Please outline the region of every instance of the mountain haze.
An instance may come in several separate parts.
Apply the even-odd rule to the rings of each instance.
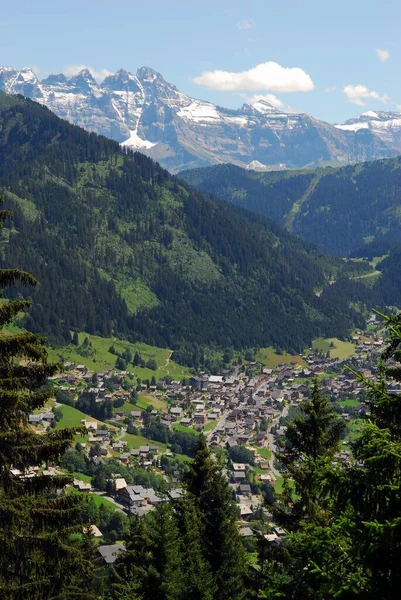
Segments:
[[[15,212],[15,220],[2,232],[0,265],[18,266],[34,274],[41,282],[27,326],[59,338],[70,328],[106,335],[115,333],[161,346],[176,347],[186,342],[208,345],[243,347],[269,344],[297,351],[319,335],[341,335],[360,319],[341,292],[341,284],[328,285],[334,273],[340,276],[344,269],[341,261],[325,258],[312,247],[296,239],[268,219],[212,199],[190,188],[142,154],[126,151],[114,142],[69,124],[35,102],[0,94],[0,188],[4,193],[7,207]]]
[[[191,98],[166,81],[161,74],[147,67],[140,68],[135,75],[122,69],[98,83],[87,69],[74,76],[52,75],[40,81],[30,69],[17,70],[10,67],[0,67],[0,89],[12,94],[21,94],[45,105],[59,116],[90,131],[106,136],[132,148],[140,150],[158,161],[171,172],[221,163],[230,163],[259,170],[311,167],[330,164],[337,165],[394,156],[401,152],[401,114],[391,119],[392,127],[381,126],[385,122],[374,120],[377,126],[367,126],[365,121],[358,125],[333,126],[304,113],[285,112],[262,100],[251,105],[245,104],[238,110],[225,109],[208,102]]]

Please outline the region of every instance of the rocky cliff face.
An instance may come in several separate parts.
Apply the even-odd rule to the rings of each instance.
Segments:
[[[181,92],[151,68],[143,67],[134,74],[121,70],[98,83],[87,69],[68,79],[64,74],[52,75],[40,82],[30,69],[16,70],[10,67],[0,67],[0,89],[13,94],[21,94],[45,105],[59,116],[90,131],[94,131],[151,156],[172,172],[219,163],[230,163],[259,170],[291,168],[329,164],[344,164],[393,156],[401,150],[401,114],[389,120],[380,117],[349,121],[344,125],[334,126],[302,113],[286,113],[263,101],[234,110],[225,109],[204,101],[194,99]],[[390,121],[392,126],[382,125]]]

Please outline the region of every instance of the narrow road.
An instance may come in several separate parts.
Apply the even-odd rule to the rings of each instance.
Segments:
[[[214,431],[222,426],[224,426],[225,422],[230,411],[226,409],[220,416],[218,422],[217,422],[215,427],[209,432],[208,433],[206,437],[208,443],[209,442],[210,442],[213,436]]]

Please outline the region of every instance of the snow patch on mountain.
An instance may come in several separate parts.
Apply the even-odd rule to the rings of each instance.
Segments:
[[[143,139],[138,136],[137,130],[132,130],[134,131],[130,131],[130,137],[121,144],[125,146],[138,149],[149,149],[156,145],[156,143],[153,143],[148,140]]]
[[[368,129],[369,127],[369,123],[367,122],[356,122],[358,123],[354,123],[339,125],[335,125],[336,128],[339,129],[346,131],[357,131],[361,129]]]

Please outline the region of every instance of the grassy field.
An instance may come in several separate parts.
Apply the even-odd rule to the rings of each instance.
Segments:
[[[70,427],[77,427],[82,425],[81,422],[82,420],[93,421],[97,422],[99,428],[104,428],[105,424],[82,412],[73,407],[65,405],[59,405],[63,415],[61,420],[57,422],[55,430],[64,429]],[[89,438],[89,434],[83,435],[78,434],[74,437],[75,442],[79,442],[83,443],[88,442]],[[107,427],[110,429],[117,429],[113,426],[107,423]]]
[[[86,483],[91,483],[91,476],[78,472],[74,472],[73,475],[75,478]]]
[[[268,472],[268,470],[260,468],[259,466],[253,466],[252,468],[256,474],[267,474]]]
[[[167,412],[168,408],[168,405],[166,401],[161,399],[156,398],[151,395],[145,392],[141,392],[138,394],[138,398],[135,405],[127,401],[117,410],[123,410],[126,415],[129,415],[131,411],[140,410],[145,410],[148,406],[152,405],[154,409],[158,410],[162,412]]]
[[[275,485],[274,483],[274,488],[276,492],[276,493],[280,494],[283,490],[283,486],[284,480],[282,476],[279,476],[277,479]]]
[[[326,339],[320,338],[313,341],[312,348],[325,352],[329,351],[332,358],[346,359],[355,354],[355,346],[350,342],[346,342],[342,341],[337,338],[328,338]],[[291,364],[293,361],[301,366],[306,366],[306,362],[301,356],[284,353],[285,354],[277,354],[273,347],[266,348],[261,348],[256,355],[256,360],[261,363],[267,368],[274,368],[281,364]],[[305,355],[309,353],[309,347],[304,351]],[[330,347],[330,342],[333,342],[334,346]]]
[[[283,354],[277,354],[272,346],[267,348],[261,348],[258,352],[256,356],[256,360],[261,363],[267,368],[273,368],[277,367],[281,363],[286,364],[290,364],[294,362],[302,366],[306,366],[306,363],[302,357],[298,355],[293,355],[285,353]]]
[[[189,375],[189,370],[185,367],[178,365],[170,360],[172,350],[159,348],[142,343],[132,343],[114,338],[103,338],[99,336],[85,334],[81,333],[79,336],[79,345],[83,343],[85,336],[89,339],[92,347],[88,356],[83,356],[80,352],[80,347],[72,344],[57,348],[48,348],[50,361],[71,361],[77,364],[85,364],[91,371],[98,372],[106,370],[110,368],[115,368],[117,356],[109,352],[109,347],[114,346],[116,352],[122,353],[128,348],[131,352],[133,357],[137,351],[145,362],[151,359],[155,359],[158,369],[155,371],[137,366],[129,365],[128,370],[135,373],[136,376],[143,380],[150,379],[155,376],[156,380],[166,376],[170,376],[174,379],[181,379]]]
[[[166,401],[162,399],[154,397],[154,396],[146,392],[140,392],[138,395],[138,400],[136,404],[139,408],[146,409],[150,405],[152,405],[154,409],[159,410],[163,412],[166,412],[168,408],[168,405]]]
[[[135,449],[141,446],[147,446],[151,445],[156,446],[165,451],[167,447],[166,444],[151,440],[139,435],[130,434],[126,434],[121,440],[126,441],[129,449]]]
[[[360,401],[351,399],[346,399],[348,400],[343,400],[338,403],[340,406],[347,407],[356,407],[360,405]]]
[[[85,498],[89,498],[93,500],[97,507],[102,505],[115,510],[119,509],[115,504],[103,496],[101,496],[98,494],[90,492],[81,492],[74,488],[69,488],[68,493],[72,494],[76,494],[81,496]]]
[[[272,453],[270,448],[256,448],[256,450],[260,456],[267,460],[270,460]]]
[[[193,461],[193,458],[183,454],[174,454],[174,459],[180,462],[187,463]]]
[[[98,507],[102,505],[106,507],[111,508],[115,510],[118,508],[115,504],[103,496],[93,493],[88,494],[96,505]]]
[[[190,427],[183,425],[182,425],[179,423],[173,423],[171,428],[184,433],[189,433],[198,436],[200,435],[200,432]]]
[[[56,430],[60,429],[64,429],[70,427],[74,427],[81,426],[81,420],[96,420],[91,417],[73,407],[65,405],[61,405],[60,408],[62,412],[63,416],[61,420],[56,424]]]
[[[207,432],[211,431],[212,430],[216,427],[217,421],[218,420],[212,420],[204,427],[204,431]]]
[[[337,338],[320,338],[313,341],[312,347],[317,350],[325,352],[329,351],[332,358],[346,359],[350,357],[355,354],[355,348],[354,344],[350,342],[346,342],[342,341]],[[331,343],[334,345],[331,348]]]

